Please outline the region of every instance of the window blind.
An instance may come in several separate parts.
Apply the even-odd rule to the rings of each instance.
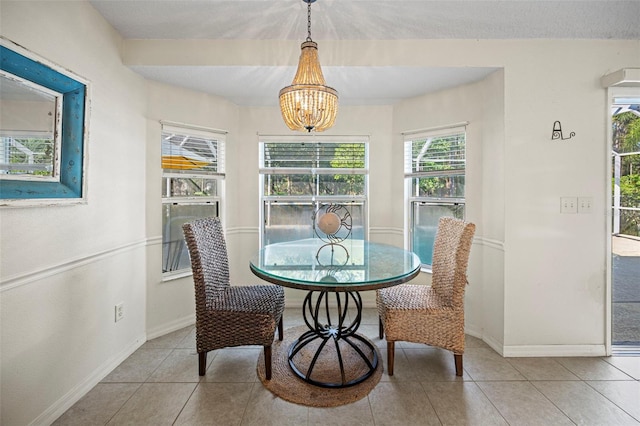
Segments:
[[[405,177],[424,176],[455,175],[464,174],[466,162],[466,137],[464,129],[454,128],[431,133],[426,132],[410,135],[405,135]]]
[[[346,141],[342,142],[277,142],[261,142],[260,174],[367,174],[367,166],[366,143]]]
[[[170,126],[163,126],[162,139],[162,167],[164,172],[175,173],[204,174],[224,174],[224,140],[221,134],[190,129],[182,129]]]

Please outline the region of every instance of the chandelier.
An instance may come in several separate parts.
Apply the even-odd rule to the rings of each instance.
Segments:
[[[319,60],[317,43],[311,40],[311,4],[317,0],[301,0],[307,3],[308,9],[307,13],[308,19],[308,34],[306,39],[301,45],[301,52],[297,71],[291,85],[284,88],[279,92],[280,106],[283,118],[287,126],[292,130],[321,132],[333,126],[337,114],[338,94],[336,90],[330,87],[326,86]]]

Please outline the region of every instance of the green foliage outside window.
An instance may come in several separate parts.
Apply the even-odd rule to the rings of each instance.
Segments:
[[[618,153],[631,153],[638,152],[638,154],[621,156],[620,185],[620,206],[625,207],[640,208],[640,117],[631,112],[626,112],[621,114],[614,116],[612,120],[613,128],[613,150]],[[640,236],[640,212],[625,210],[621,212],[620,221],[620,233],[628,235]]]
[[[414,141],[412,145],[412,158],[416,159],[413,168],[413,172],[428,172],[437,176],[423,176],[415,179],[413,192],[416,196],[440,198],[459,197],[464,197],[465,169],[465,133],[450,136]]]
[[[365,147],[361,144],[354,146],[351,144],[339,144],[334,153],[334,159],[330,161],[331,168],[340,168],[365,169]],[[336,183],[341,184],[340,186],[345,189],[344,195],[362,195],[364,192],[365,180],[365,176],[353,174],[341,175],[334,175],[333,178]]]
[[[13,166],[4,172],[8,174],[25,174],[37,176],[53,176],[53,168],[54,140],[45,138],[2,138],[2,142],[0,146],[9,153],[9,164]],[[24,164],[25,168],[21,168]]]
[[[361,143],[345,143],[341,144],[325,143],[266,143],[265,148],[266,155],[265,166],[271,169],[278,169],[283,170],[292,169],[290,174],[270,174],[265,180],[265,195],[276,196],[302,196],[363,195],[365,190],[365,174],[340,173],[338,169],[365,170],[365,145]]]

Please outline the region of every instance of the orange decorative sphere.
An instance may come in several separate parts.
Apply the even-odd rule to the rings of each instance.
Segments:
[[[319,217],[317,221],[317,225],[320,230],[326,234],[329,235],[335,234],[340,228],[341,223],[340,219],[338,215],[332,212],[328,212]]]

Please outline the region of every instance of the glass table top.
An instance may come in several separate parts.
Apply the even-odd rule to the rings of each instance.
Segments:
[[[416,254],[394,246],[361,240],[347,240],[337,244],[327,244],[318,238],[307,239],[269,245],[258,251],[250,261],[250,268],[255,275],[267,281],[287,287],[318,291],[352,291],[371,290],[403,283],[415,277],[420,271],[420,260]]]

